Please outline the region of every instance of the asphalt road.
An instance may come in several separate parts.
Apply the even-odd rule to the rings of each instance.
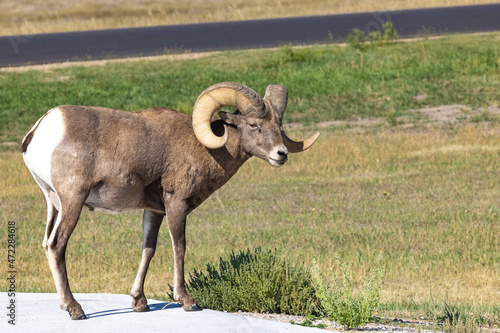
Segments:
[[[117,29],[0,37],[0,67],[15,66],[71,61],[158,55],[168,53],[197,52],[272,47],[288,44],[296,45],[328,43],[342,41],[355,27],[368,32],[380,30],[384,22],[391,21],[401,37],[409,37],[427,34],[483,32],[500,30],[500,3],[486,5],[451,7],[397,11],[386,11],[365,13],[243,21]]]

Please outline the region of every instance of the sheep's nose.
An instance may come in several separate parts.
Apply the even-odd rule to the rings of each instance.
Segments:
[[[286,159],[289,152],[287,148],[285,146],[285,148],[278,150],[277,154],[281,157],[281,158]]]

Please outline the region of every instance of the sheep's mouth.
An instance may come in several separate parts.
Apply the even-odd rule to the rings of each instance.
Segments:
[[[273,166],[277,167],[282,166],[287,162],[288,158],[286,157],[283,159],[277,159],[269,158],[269,163]]]

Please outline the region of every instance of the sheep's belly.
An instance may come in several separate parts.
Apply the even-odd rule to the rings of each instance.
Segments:
[[[92,188],[86,201],[85,204],[89,209],[111,213],[119,213],[124,211],[144,208],[143,199],[144,196],[142,187],[138,186],[114,187],[101,183],[100,183]]]

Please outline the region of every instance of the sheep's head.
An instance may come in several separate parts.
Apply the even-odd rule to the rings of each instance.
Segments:
[[[263,99],[253,90],[241,84],[232,82],[223,82],[210,87],[201,93],[196,102],[193,112],[193,126],[195,134],[199,141],[208,148],[215,149],[223,147],[227,141],[227,129],[221,138],[213,133],[211,127],[211,118],[218,109],[224,106],[231,106],[236,107],[237,111],[233,113],[219,112],[221,119],[227,124],[237,127],[241,133],[241,143],[244,150],[248,153],[267,161],[274,167],[282,166],[287,160],[288,152],[295,153],[308,149],[315,141],[319,135],[319,132],[303,142],[296,142],[289,139],[283,131],[282,120],[287,104],[288,92],[284,86],[271,85],[267,87],[265,95]]]

